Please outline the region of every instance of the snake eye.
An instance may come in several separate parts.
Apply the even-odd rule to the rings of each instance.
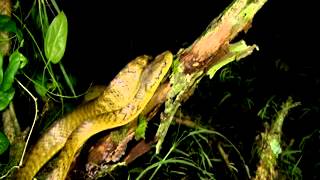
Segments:
[[[146,55],[141,55],[143,56],[139,56],[137,60],[137,64],[139,64],[141,66],[145,66],[149,63],[148,62],[151,58],[150,57]]]

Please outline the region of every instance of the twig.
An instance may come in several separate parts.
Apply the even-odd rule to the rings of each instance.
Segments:
[[[232,168],[231,169],[232,163],[229,161],[228,154],[226,154],[222,146],[221,145],[220,141],[217,146],[218,150],[219,150],[220,154],[222,157],[228,169],[233,176],[235,180],[236,179],[238,178],[234,175],[234,172]]]
[[[29,133],[25,144],[21,158],[19,163],[18,166],[12,166],[4,175],[0,177],[0,179],[4,179],[5,178],[15,169],[17,169],[21,167],[23,162],[27,146],[30,138],[33,131],[34,126],[37,119],[38,110],[37,99],[21,82],[19,80],[15,79],[20,86],[31,96],[34,101],[35,105],[35,113],[33,122]]]
[[[19,168],[22,165],[26,150],[27,146],[29,141],[34,128],[35,123],[37,119],[38,110],[37,99],[21,82],[20,84],[20,81],[16,79],[17,83],[31,96],[34,101],[35,107],[35,113],[32,125],[26,141],[26,142],[22,155],[21,159],[19,163]]]
[[[282,151],[281,144],[281,139],[283,123],[289,112],[293,108],[301,104],[298,102],[294,102],[290,96],[282,105],[280,110],[276,114],[275,120],[272,122],[271,129],[266,131],[265,133],[261,133],[261,144],[259,148],[259,152],[260,160],[256,171],[256,175],[253,180],[277,179],[279,175],[278,173],[277,166],[278,166],[277,161],[279,155]]]
[[[174,116],[178,108],[188,97],[188,92],[194,88],[203,76],[203,72],[213,68],[213,74],[220,68],[226,64],[231,62],[234,60],[238,60],[252,53],[252,51],[255,47],[244,48],[248,50],[243,50],[238,51],[237,48],[233,48],[229,43],[239,32],[248,30],[254,16],[267,0],[234,0],[228,8],[215,19],[210,24],[206,30],[191,46],[179,53],[178,52],[177,59],[179,60],[179,64],[175,67],[173,72],[170,77],[170,81],[172,87],[168,94],[168,99],[165,104],[165,111],[156,135],[158,142],[156,146],[156,153],[158,154],[167,132]],[[234,59],[230,59],[226,56],[231,52]]]

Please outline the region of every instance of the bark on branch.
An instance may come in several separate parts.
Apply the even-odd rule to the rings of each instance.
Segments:
[[[188,48],[177,53],[176,58],[177,62],[171,75],[170,82],[166,82],[171,84],[165,88],[156,93],[166,98],[155,99],[151,100],[153,104],[147,108],[146,112],[152,111],[154,116],[154,107],[158,107],[167,99],[165,103],[165,110],[162,114],[161,118],[161,122],[155,139],[151,142],[140,141],[135,147],[131,149],[125,158],[123,163],[111,164],[109,167],[104,165],[108,169],[100,169],[99,175],[104,174],[118,165],[128,164],[135,160],[138,157],[149,151],[154,143],[157,143],[156,149],[157,153],[160,151],[161,145],[164,140],[165,136],[178,108],[186,100],[192,95],[193,91],[204,75],[214,76],[215,72],[228,63],[245,57],[251,54],[256,47],[255,45],[247,46],[243,40],[236,43],[230,43],[237,35],[241,31],[246,31],[250,28],[253,17],[266,2],[268,0],[234,0],[218,17],[213,20],[199,38]]]

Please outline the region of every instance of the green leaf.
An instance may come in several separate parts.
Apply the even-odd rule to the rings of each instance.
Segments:
[[[8,105],[10,103],[14,96],[15,92],[13,88],[10,88],[10,89],[6,91],[1,91],[0,89],[0,111],[4,110]]]
[[[48,91],[48,89],[47,89],[43,86],[39,84],[35,84],[35,88],[37,93],[42,97],[46,97],[45,96]]]
[[[8,148],[10,144],[10,143],[7,137],[0,131],[0,155],[4,153]]]
[[[34,86],[37,93],[42,97],[44,97],[48,91],[48,83],[46,77],[43,81],[42,79],[42,75],[39,74],[39,76],[38,74],[34,80]]]
[[[16,57],[13,58],[18,58],[20,62],[19,70],[20,69],[21,69],[25,67],[25,66],[28,62],[27,58],[22,54],[20,52],[16,51]]]
[[[10,32],[17,33],[17,29],[16,24],[9,16],[1,15],[0,16],[0,31],[6,32]]]
[[[18,28],[17,28],[16,24],[11,18],[11,17],[3,15],[0,15],[0,31],[12,33],[15,33],[16,34],[19,41],[20,43],[23,39],[23,35],[20,29]]]
[[[142,138],[145,139],[145,134],[147,126],[147,120],[146,118],[141,116],[142,117],[139,117],[138,127],[136,129],[135,135],[135,139],[138,140]]]
[[[3,62],[3,56],[1,52],[0,53],[0,87],[3,80],[3,68],[2,70]]]
[[[15,91],[12,87],[12,84],[14,80],[14,78],[19,68],[22,68],[27,62],[27,60],[20,52],[16,51],[14,52],[13,52],[9,58],[9,63],[7,69],[6,69],[1,81],[2,81],[0,85],[0,111],[1,111],[6,108],[13,98],[15,93]],[[1,68],[1,77],[2,75],[2,62],[3,60],[1,55],[0,60]]]
[[[16,51],[12,53],[9,59],[9,64],[6,70],[5,71],[3,78],[3,81],[0,87],[0,91],[6,92],[6,91],[10,89],[14,80],[14,78],[19,68],[23,68],[28,61],[27,61],[26,57],[21,54],[20,52]]]
[[[15,53],[13,53],[10,57],[9,65],[5,71],[4,76],[3,83],[1,84],[0,91],[2,91],[4,92],[11,88],[16,73],[19,68],[20,64],[19,60],[17,58],[13,58]]]
[[[54,19],[50,25],[47,31],[44,44],[45,54],[48,60],[53,63],[55,64],[59,62],[62,58],[64,54],[66,46],[68,27],[67,18],[63,12],[60,12]]]

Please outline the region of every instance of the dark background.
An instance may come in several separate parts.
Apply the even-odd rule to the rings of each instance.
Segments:
[[[254,18],[252,27],[247,34],[240,33],[248,44],[257,44],[260,50],[240,62],[229,65],[235,75],[241,78],[231,78],[225,81],[220,81],[218,76],[212,80],[204,79],[199,86],[194,95],[183,107],[190,115],[199,115],[220,132],[229,138],[237,145],[245,158],[250,159],[250,152],[254,138],[263,128],[263,121],[257,117],[257,113],[272,96],[280,105],[288,96],[292,96],[295,101],[299,101],[303,104],[291,112],[286,120],[284,126],[284,139],[287,143],[293,138],[296,142],[294,148],[297,148],[303,137],[312,134],[311,138],[306,141],[301,160],[298,165],[301,169],[304,179],[319,179],[320,145],[319,120],[320,90],[320,82],[318,60],[318,20],[316,16],[317,12],[313,10],[316,6],[305,1],[291,1],[269,0]],[[69,31],[67,49],[63,60],[66,70],[76,78],[76,89],[78,94],[83,92],[92,84],[106,84],[119,72],[122,67],[135,57],[142,54],[148,54],[154,56],[166,50],[171,50],[174,54],[181,48],[188,47],[204,30],[211,21],[228,6],[231,0],[208,1],[185,1],[119,2],[91,2],[83,1],[60,1],[59,6],[65,13],[68,19]],[[231,97],[221,105],[217,105],[226,93],[232,93]],[[250,169],[254,169],[255,165],[253,162]],[[248,103],[249,98],[254,104]]]
[[[231,1],[224,0],[214,1],[205,0],[203,1],[166,1],[138,2],[124,2],[120,1],[109,3],[98,4],[85,1],[64,1],[59,4],[61,8],[67,14],[69,25],[69,37],[64,62],[70,72],[79,78],[78,83],[81,87],[93,81],[97,83],[108,83],[124,65],[138,55],[147,54],[154,56],[166,50],[176,52],[181,48],[187,47],[203,32],[206,27]],[[255,63],[265,67],[257,72],[267,78],[273,76],[272,70],[267,67],[279,58],[297,72],[302,71],[307,72],[316,71],[314,75],[318,77],[316,65],[317,40],[316,13],[312,11],[312,4],[298,2],[269,0],[254,18],[253,25],[247,34],[241,36],[250,44],[255,43],[260,47],[260,51],[253,54]],[[299,84],[292,84],[294,89],[301,88]],[[302,86],[312,91],[316,89]]]
[[[141,54],[146,54],[154,56],[166,50],[170,50],[176,53],[179,48],[186,47],[192,43],[201,33],[205,29],[209,22],[225,8],[230,1],[220,1],[220,3],[215,3],[212,1],[204,1],[201,3],[177,1],[173,3],[164,1],[140,2],[116,2],[101,4],[89,4],[85,1],[77,1],[77,3],[66,3],[64,0],[61,4],[68,18],[70,29],[68,44],[68,51],[66,51],[66,58],[65,63],[69,66],[72,73],[80,76],[82,81],[90,82],[93,80],[106,83],[129,61]]]

